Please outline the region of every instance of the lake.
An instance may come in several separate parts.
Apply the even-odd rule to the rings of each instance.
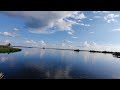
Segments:
[[[120,77],[120,58],[113,57],[113,55],[112,54],[96,53],[92,53],[84,51],[77,52],[73,51],[65,50],[56,50],[48,49],[30,48],[22,48],[22,50],[23,51],[14,53],[6,54],[0,54],[0,72],[3,72],[5,77],[5,79],[119,79]]]

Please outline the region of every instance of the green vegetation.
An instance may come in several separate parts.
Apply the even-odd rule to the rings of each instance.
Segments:
[[[18,48],[14,48],[7,46],[0,45],[0,53],[11,53],[20,51],[22,50]]]

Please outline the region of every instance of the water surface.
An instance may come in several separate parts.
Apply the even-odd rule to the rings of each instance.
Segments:
[[[116,79],[120,78],[120,59],[118,58],[112,57],[114,56],[110,54],[96,53],[85,52],[85,51],[78,52],[66,50],[55,50],[47,49],[29,48],[22,48],[22,50],[23,51],[14,53],[6,54],[0,54],[0,72],[3,72],[6,79],[111,79],[115,78]]]

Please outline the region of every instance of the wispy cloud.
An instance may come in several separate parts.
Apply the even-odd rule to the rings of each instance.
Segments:
[[[90,34],[94,34],[94,32],[90,32]]]
[[[27,46],[31,46],[40,47],[46,46],[47,44],[44,40],[38,41],[30,40],[26,40],[25,43]]]
[[[12,29],[15,31],[19,31],[19,29],[17,28]]]
[[[91,25],[89,24],[79,23],[79,25],[89,27]]]
[[[66,40],[67,43],[74,43],[72,41]]]
[[[6,40],[2,42],[6,44],[11,43],[11,41],[10,40]]]
[[[62,43],[61,46],[63,47],[67,44],[64,43]]]
[[[89,19],[91,21],[94,19]]]
[[[109,11],[93,11],[94,14],[99,14],[97,13],[102,14],[105,13],[103,14],[112,13]]]
[[[79,37],[74,37],[74,36],[71,38],[77,39]]]
[[[116,29],[111,30],[113,31],[117,31],[120,32],[120,28]]]
[[[11,37],[15,37],[18,36],[14,33],[8,32],[0,32],[0,35],[5,36]]]
[[[69,35],[73,35],[73,33],[72,32],[68,32]]]
[[[100,16],[95,16],[92,18],[96,18],[97,19],[102,17]]]
[[[43,40],[40,41],[42,45],[47,45],[47,43]]]
[[[13,43],[11,44],[15,43],[10,40],[0,40],[1,45],[2,44],[4,44]]]
[[[104,13],[111,13],[111,11],[101,11]]]

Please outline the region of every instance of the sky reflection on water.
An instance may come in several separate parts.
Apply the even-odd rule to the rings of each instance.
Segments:
[[[8,54],[0,54],[0,72],[2,72],[5,74],[5,78],[8,79],[97,79],[103,79],[120,78],[120,70],[119,72],[120,66],[120,59],[118,58],[113,57],[111,54],[95,53],[85,52],[78,52],[63,50],[53,50],[47,49],[47,50],[35,48],[23,48],[21,52],[14,53]]]

